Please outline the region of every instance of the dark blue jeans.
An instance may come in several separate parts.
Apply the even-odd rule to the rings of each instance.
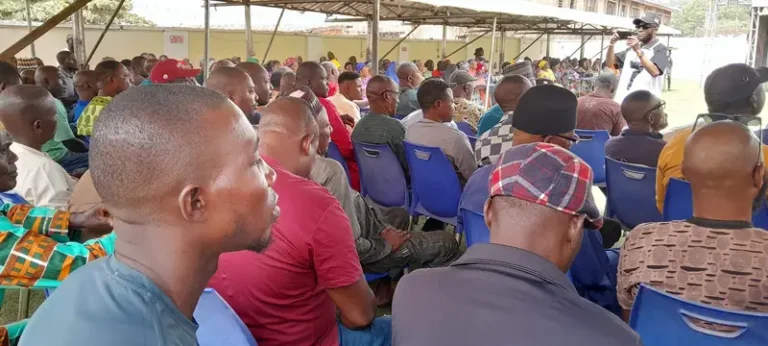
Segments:
[[[339,335],[340,341],[340,346],[392,346],[392,323],[391,316],[377,317],[370,326],[364,329],[358,330],[352,330],[345,327],[342,323],[338,322]]]

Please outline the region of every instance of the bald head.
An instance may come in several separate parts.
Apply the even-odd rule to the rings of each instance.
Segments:
[[[414,71],[418,71],[417,67],[414,63],[410,62],[405,62],[401,64],[400,64],[397,69],[397,75],[398,79],[407,79]]]
[[[646,90],[637,90],[627,95],[621,105],[621,112],[627,123],[647,123],[648,120],[645,114],[660,102],[660,99],[652,93]]]
[[[296,73],[296,87],[306,86],[310,88],[317,97],[325,98],[328,97],[328,75],[323,67],[319,64],[315,62],[304,62],[299,67]]]
[[[235,64],[231,61],[227,59],[221,59],[223,60],[216,61],[211,67],[211,72],[212,72],[221,67],[235,67]]]
[[[84,70],[76,73],[73,79],[74,86],[80,100],[85,100],[89,101],[98,94],[98,79],[95,71],[91,70]]]
[[[258,106],[264,106],[269,103],[271,97],[272,87],[269,74],[263,66],[257,63],[251,62],[243,62],[235,66],[245,71],[250,77],[256,89],[257,99]]]
[[[43,66],[38,68],[35,73],[35,81],[36,85],[41,86],[48,90],[52,94],[55,96],[63,96],[65,90],[63,86],[59,77],[60,72],[58,68],[53,66],[47,65],[49,66]]]
[[[398,66],[397,71],[397,75],[401,87],[411,88],[414,89],[419,87],[421,83],[424,79],[423,74],[419,71],[417,66],[411,62],[405,62]]]
[[[56,107],[54,98],[44,87],[29,85],[17,85],[8,88],[0,94],[0,120],[13,139],[20,143],[33,148],[40,148],[44,143],[53,138],[56,127]]]
[[[95,188],[110,211],[122,220],[139,222],[140,218],[150,218],[163,212],[161,204],[168,208],[185,185],[210,178],[216,174],[215,167],[222,153],[216,150],[220,142],[244,136],[244,132],[253,131],[242,113],[220,93],[195,86],[176,84],[166,84],[132,88],[116,97],[101,113],[91,138],[90,165]]]
[[[751,220],[753,201],[758,200],[762,201],[765,197],[765,169],[760,142],[747,127],[733,121],[718,121],[697,129],[688,139],[685,145],[682,167],[683,176],[691,183],[693,195],[694,216],[722,220]]]
[[[366,90],[366,94],[370,104],[370,108],[371,112],[392,116],[396,115],[396,111],[399,100],[396,93],[399,91],[398,85],[390,78],[382,75],[377,75],[369,80]]]
[[[277,99],[263,109],[258,131],[260,140],[259,153],[279,160],[281,165],[294,174],[304,177],[308,177],[313,163],[318,143],[318,125],[314,118],[312,110],[307,102],[299,98],[287,96]]]
[[[520,75],[512,75],[503,78],[497,86],[494,92],[494,97],[497,102],[505,113],[514,111],[520,98],[526,91],[532,87],[530,80]]]
[[[219,92],[223,94],[238,106],[243,113],[248,116],[251,123],[256,122],[252,115],[256,106],[256,93],[254,84],[250,77],[244,70],[234,67],[228,67],[224,66],[218,68],[211,73],[206,83],[206,87]]]
[[[326,61],[321,63],[321,65],[326,71],[327,77],[329,82],[339,83],[338,82],[339,72],[335,65],[331,62],[330,61]]]

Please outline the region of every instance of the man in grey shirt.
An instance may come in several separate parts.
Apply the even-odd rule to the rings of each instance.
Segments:
[[[419,103],[417,99],[417,90],[424,79],[423,74],[418,69],[416,65],[410,62],[405,62],[398,66],[397,72],[397,76],[399,80],[400,93],[399,100],[395,115],[401,118],[408,115],[414,111],[419,109]]]
[[[602,222],[598,209],[590,197],[593,175],[589,166],[567,150],[549,143],[532,143],[515,146],[502,155],[488,182],[490,196],[484,207],[485,220],[490,230],[490,244],[474,244],[461,258],[446,268],[417,270],[400,280],[393,301],[393,344],[398,346],[465,345],[566,345],[581,346],[604,345],[640,345],[640,339],[623,321],[603,308],[580,297],[565,274],[579,249],[585,227],[598,228]]]
[[[115,98],[102,112],[91,142],[91,172],[94,186],[112,216],[116,235],[114,254],[87,264],[67,278],[55,292],[33,315],[19,341],[22,346],[70,346],[91,345],[130,346],[147,345],[180,346],[197,345],[196,323],[192,317],[200,296],[217,267],[219,256],[224,252],[245,250],[262,251],[269,242],[271,225],[277,217],[276,196],[271,187],[275,178],[275,172],[261,160],[256,151],[257,136],[241,111],[223,95],[205,88],[177,84],[173,85],[132,88]]]
[[[453,97],[449,84],[440,79],[429,79],[423,83],[418,92],[418,99],[424,114],[424,118],[416,122],[406,130],[405,140],[414,144],[440,148],[456,170],[462,186],[477,168],[473,151],[467,136],[460,131],[444,125],[452,120],[453,114]]]

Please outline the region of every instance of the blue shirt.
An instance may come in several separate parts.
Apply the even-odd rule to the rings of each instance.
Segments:
[[[95,260],[73,272],[33,315],[22,335],[19,346],[55,345],[60,346],[98,345],[121,346],[153,345],[176,346],[197,345],[196,331],[198,327],[196,323],[183,315],[168,296],[152,281],[148,277],[118,260],[114,255]]]
[[[496,165],[487,165],[476,170],[467,182],[462,193],[459,208],[469,210],[480,214],[484,214],[484,205],[490,194],[488,184],[489,179]]]
[[[78,100],[73,110],[73,119],[72,123],[76,124],[78,120],[86,106],[90,103],[90,100]]]
[[[477,127],[477,137],[479,138],[483,133],[488,131],[492,128],[499,123],[504,114],[504,112],[498,104],[496,104],[491,108],[481,117]]]

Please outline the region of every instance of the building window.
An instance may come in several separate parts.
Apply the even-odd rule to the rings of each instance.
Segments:
[[[633,18],[639,18],[641,14],[640,13],[640,8],[632,6],[634,7],[631,8],[631,12],[630,16]]]
[[[564,0],[557,0],[557,7],[558,7],[562,8],[564,5]]]
[[[613,1],[607,1],[606,10],[606,14],[611,15],[616,15],[617,13],[617,9],[618,5],[617,2]]]
[[[586,10],[590,12],[597,12],[597,0],[587,0]]]
[[[621,5],[621,10],[619,16],[622,17],[626,17],[628,13],[627,12],[627,5]]]

